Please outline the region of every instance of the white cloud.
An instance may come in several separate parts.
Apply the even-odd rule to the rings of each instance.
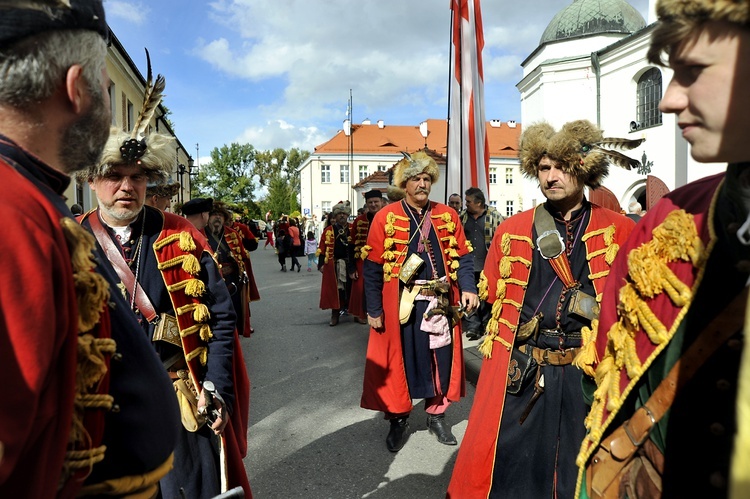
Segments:
[[[132,24],[141,25],[148,19],[151,9],[140,2],[129,2],[117,0],[108,0],[105,5],[105,11],[107,18],[115,17],[125,20]]]

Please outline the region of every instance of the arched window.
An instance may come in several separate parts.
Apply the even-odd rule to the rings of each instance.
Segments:
[[[658,107],[662,96],[662,75],[658,68],[651,68],[642,75],[638,81],[637,86],[637,120],[643,128],[662,124],[662,114]]]

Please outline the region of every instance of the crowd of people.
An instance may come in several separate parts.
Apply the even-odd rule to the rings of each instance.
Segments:
[[[625,216],[588,201],[584,190],[600,187],[614,155],[605,142],[627,151],[642,140],[606,138],[597,124],[575,119],[557,129],[543,122],[525,128],[519,146],[522,174],[537,181],[545,202],[506,219],[486,202],[485,193],[475,187],[449,196],[447,205],[429,199],[440,170],[427,150],[408,154],[394,166],[392,186],[364,193],[364,209],[353,218],[349,201],[337,203],[322,219],[266,215],[266,244],[276,250],[281,271],[317,270],[322,274],[319,308],[330,311],[330,327],[347,315],[367,327],[368,339],[360,406],[383,414],[388,424],[385,449],[398,453],[407,443],[416,400],[423,400],[427,430],[443,445],[459,445],[445,414],[465,394],[464,339],[475,342],[484,357],[469,418],[446,493],[448,498],[525,497],[749,497],[750,493],[750,350],[745,334],[750,273],[750,156],[745,141],[750,105],[744,85],[750,73],[750,2],[746,0],[659,0],[649,55],[652,64],[667,64],[674,72],[659,109],[674,114],[697,162],[728,162],[727,171],[679,187],[646,211],[635,201]],[[253,497],[242,460],[246,454],[250,386],[240,340],[253,334],[250,303],[259,299],[250,253],[259,247],[258,237],[223,201],[194,197],[172,214],[169,206],[179,186],[168,180],[174,161],[174,139],[149,127],[165,86],[164,77],[148,73],[145,103],[130,133],[111,127],[106,61],[108,29],[101,0],[0,2],[0,209],[9,231],[0,274],[0,372],[9,387],[0,406],[0,497],[213,497],[233,489]],[[73,178],[90,188],[98,204],[93,210],[69,209],[62,194]]]

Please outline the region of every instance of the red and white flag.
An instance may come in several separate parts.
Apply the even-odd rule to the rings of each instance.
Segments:
[[[458,193],[463,197],[464,191],[470,187],[479,187],[488,198],[489,174],[489,149],[486,129],[482,53],[484,45],[480,0],[451,0],[452,20],[452,47],[450,101],[447,151],[446,198],[453,193]]]

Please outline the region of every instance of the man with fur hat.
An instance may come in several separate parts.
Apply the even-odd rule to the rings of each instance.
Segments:
[[[361,256],[362,247],[366,244],[371,222],[374,216],[384,205],[383,194],[379,189],[372,189],[364,194],[367,212],[360,215],[351,223],[350,230],[352,241],[349,246],[349,276],[352,281],[349,305],[348,309],[357,322],[367,325],[364,290],[363,260]]]
[[[350,283],[348,272],[349,245],[351,241],[349,224],[347,220],[351,212],[349,200],[337,203],[331,211],[332,223],[325,228],[321,236],[317,252],[318,259],[318,270],[323,274],[321,285],[320,301],[319,305],[322,310],[331,309],[331,315],[329,326],[336,326],[339,321],[340,313],[347,308]]]
[[[0,267],[0,377],[4,386],[0,413],[0,498],[44,498],[112,495],[150,497],[157,492],[157,481],[170,470],[180,416],[171,383],[146,337],[138,332],[138,321],[119,292],[112,269],[92,236],[75,222],[63,196],[72,173],[97,161],[107,138],[110,121],[106,59],[108,29],[101,0],[73,0],[66,2],[32,1],[0,1],[0,212],[7,235],[1,242],[3,263]]]
[[[558,132],[545,122],[527,127],[520,140],[521,170],[528,178],[536,178],[547,202],[505,220],[495,231],[479,285],[481,298],[492,304],[492,314],[480,350],[484,357],[466,432],[456,461],[448,491],[449,497],[468,498],[501,495],[509,497],[572,497],[575,487],[575,455],[584,436],[583,423],[587,408],[581,388],[581,372],[572,363],[591,327],[596,324],[599,300],[613,258],[634,227],[633,220],[589,202],[584,195],[584,187],[597,188],[607,174],[611,157],[633,161],[618,152],[613,156],[603,145],[616,142],[621,147],[633,147],[641,142],[603,138],[602,132],[592,123],[583,120],[566,123]]]
[[[444,445],[457,445],[445,418],[446,408],[465,394],[463,350],[459,307],[470,312],[478,306],[471,250],[455,211],[444,205],[429,200],[431,185],[438,180],[439,171],[434,159],[421,150],[402,160],[395,166],[394,185],[405,191],[404,199],[384,207],[373,217],[366,245],[363,249],[366,304],[370,330],[361,404],[364,408],[383,412],[390,425],[385,445],[390,452],[398,452],[406,442],[413,399],[424,399],[428,430]]]
[[[180,184],[177,182],[169,182],[168,180],[163,182],[150,182],[147,184],[146,195],[146,199],[145,203],[162,211],[168,211],[171,206],[171,200],[178,192],[180,188]]]
[[[581,357],[581,365],[592,378],[587,392],[593,405],[585,424],[588,431],[578,458],[580,497],[616,496],[618,489],[637,490],[641,497],[750,497],[750,343],[747,338],[748,325],[747,288],[750,271],[750,201],[750,149],[746,140],[750,121],[750,2],[746,0],[660,0],[655,7],[659,20],[653,33],[648,57],[653,64],[663,64],[663,55],[674,74],[659,105],[662,112],[674,113],[694,159],[701,162],[728,162],[726,172],[698,180],[670,192],[645,214],[616,259],[603,296],[601,316],[590,354]],[[615,451],[623,471],[612,467]]]
[[[204,235],[182,217],[144,205],[147,182],[163,180],[174,165],[174,138],[157,133],[142,136],[151,120],[148,110],[157,108],[164,82],[160,74],[153,83],[149,66],[146,92],[151,98],[145,102],[132,133],[125,133],[114,127],[98,165],[79,173],[79,178],[87,180],[98,201],[99,208],[83,216],[81,223],[92,231],[120,277],[120,289],[141,322],[141,333],[152,340],[153,347],[174,384],[181,411],[182,422],[174,455],[174,467],[160,482],[161,497],[214,497],[226,487],[242,486],[248,496],[250,492],[239,447],[230,419],[234,406],[233,355],[236,317],[229,294]]]

